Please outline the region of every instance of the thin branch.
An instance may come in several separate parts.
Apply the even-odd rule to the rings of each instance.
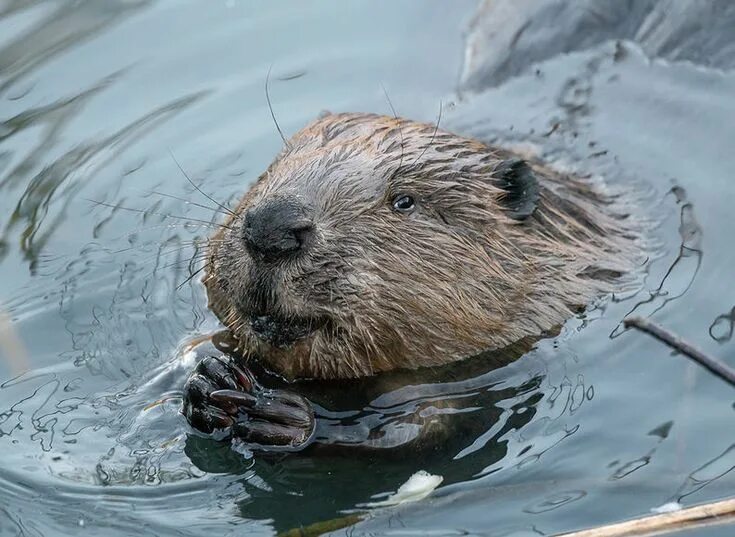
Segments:
[[[700,528],[711,525],[735,522],[735,499],[728,499],[683,509],[674,512],[647,516],[619,523],[559,535],[556,537],[641,537],[674,533],[685,529]]]
[[[625,327],[633,327],[647,333],[695,361],[716,375],[735,387],[735,370],[715,359],[707,355],[702,351],[687,342],[680,337],[661,326],[647,319],[640,317],[631,317],[623,321]]]

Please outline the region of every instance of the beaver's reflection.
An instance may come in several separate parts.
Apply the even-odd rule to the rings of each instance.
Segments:
[[[297,389],[315,403],[320,418],[316,442],[299,454],[257,453],[250,460],[233,451],[230,445],[193,435],[188,438],[185,451],[195,465],[208,472],[245,474],[239,482],[245,491],[238,504],[243,516],[249,519],[272,519],[277,531],[332,518],[369,500],[373,495],[395,489],[419,469],[444,476],[444,485],[472,479],[507,455],[506,433],[524,427],[536,413],[536,406],[543,397],[543,375],[518,377],[497,366],[517,358],[529,349],[530,341],[511,349],[491,353],[457,364],[417,371],[400,371],[360,381],[320,382],[301,382]],[[274,386],[280,383],[261,371],[257,376]]]

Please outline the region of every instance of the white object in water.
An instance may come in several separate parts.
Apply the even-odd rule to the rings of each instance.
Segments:
[[[662,505],[651,509],[651,512],[659,514],[675,512],[680,510],[683,508],[681,504],[677,502],[669,502]]]
[[[414,502],[425,498],[441,484],[443,480],[442,476],[430,474],[424,470],[420,470],[412,475],[404,484],[400,486],[397,492],[387,497],[385,500],[364,504],[364,507],[374,508],[379,507],[395,506],[403,503]]]

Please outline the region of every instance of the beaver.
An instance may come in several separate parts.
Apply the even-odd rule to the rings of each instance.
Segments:
[[[638,248],[626,204],[594,181],[561,173],[544,164],[422,122],[368,113],[325,114],[296,133],[211,237],[204,280],[210,308],[232,334],[224,356],[210,356],[199,363],[185,384],[183,412],[193,427],[206,433],[239,437],[258,446],[284,446],[298,450],[312,442],[318,419],[308,398],[287,387],[275,390],[262,387],[253,372],[253,363],[289,382],[299,379],[346,381],[393,371],[436,367],[548,334],[598,296],[608,293],[635,267]]]

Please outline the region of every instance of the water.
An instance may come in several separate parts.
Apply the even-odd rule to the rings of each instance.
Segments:
[[[0,361],[0,535],[202,535],[266,534],[341,517],[376,494],[394,491],[416,470],[425,469],[445,477],[432,499],[375,513],[353,528],[355,534],[422,534],[545,535],[639,515],[674,499],[689,505],[728,496],[734,484],[733,389],[643,335],[621,331],[619,321],[631,311],[654,317],[715,355],[734,363],[732,268],[735,264],[731,211],[735,198],[731,142],[735,137],[735,74],[679,63],[650,62],[632,45],[622,53],[608,42],[584,52],[556,56],[480,95],[453,97],[462,58],[462,32],[475,2],[429,3],[391,2],[378,11],[368,3],[145,2],[32,2],[0,2],[0,309],[19,344]],[[211,212],[155,191],[205,204],[180,173],[170,153],[206,190],[224,201],[240,195],[281,146],[265,101],[264,80],[271,65],[271,98],[282,129],[290,134],[324,109],[388,112],[381,82],[401,115],[432,121],[442,101],[447,127],[508,145],[531,146],[547,159],[606,176],[614,185],[636,185],[652,234],[660,243],[640,289],[598,304],[508,368],[488,372],[468,363],[451,384],[426,389],[466,396],[467,417],[481,429],[449,443],[436,453],[398,460],[375,457],[251,457],[191,436],[178,411],[180,385],[189,367],[185,343],[218,327],[198,281],[185,282],[198,237],[207,236]],[[407,412],[428,400],[405,402],[400,391],[374,396],[374,406]],[[91,200],[143,210],[143,214],[95,204]],[[166,219],[163,214],[183,215],[203,222]]]

